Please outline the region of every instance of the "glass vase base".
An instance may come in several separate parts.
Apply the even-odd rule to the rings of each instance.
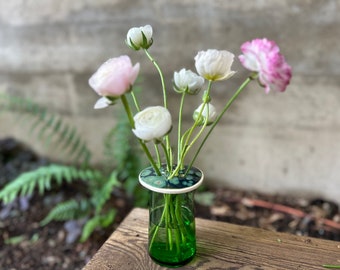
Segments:
[[[192,202],[190,194],[187,193],[183,194],[163,194],[160,196],[165,196],[169,207],[157,207],[150,211],[149,234],[149,242],[148,249],[150,257],[159,264],[173,268],[182,266],[189,262],[194,256],[196,252],[195,218],[191,207],[185,206],[182,203],[190,201]],[[190,202],[189,206],[192,206]]]
[[[178,268],[183,266],[187,264],[191,261],[192,261],[196,254],[194,253],[192,256],[182,261],[177,261],[166,262],[159,260],[156,258],[154,258],[150,253],[149,255],[152,260],[159,265],[164,267],[173,268]]]

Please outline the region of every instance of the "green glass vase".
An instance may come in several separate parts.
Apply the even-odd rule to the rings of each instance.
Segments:
[[[198,169],[193,167],[189,170],[183,168],[178,175],[170,179],[167,178],[166,170],[163,168],[161,176],[156,175],[152,167],[148,167],[142,171],[139,178],[142,185],[150,190],[149,218],[148,245],[148,251],[151,258],[157,263],[163,266],[172,267],[179,267],[185,265],[193,259],[196,253],[196,236],[194,206],[194,193],[197,188],[203,181],[203,173]]]

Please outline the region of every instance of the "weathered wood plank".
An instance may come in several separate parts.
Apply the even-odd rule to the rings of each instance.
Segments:
[[[201,219],[197,219],[197,255],[193,261],[181,269],[203,269],[207,270],[228,269],[255,269],[259,270],[276,269],[288,270],[293,269],[323,269],[322,264],[340,264],[340,243],[338,242],[318,239],[268,231],[260,229]],[[167,269],[156,264],[150,259],[147,253],[147,238],[148,216],[147,210],[135,208],[128,216],[83,269],[84,270],[154,270]]]

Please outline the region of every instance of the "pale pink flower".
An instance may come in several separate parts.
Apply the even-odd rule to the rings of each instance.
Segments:
[[[129,57],[125,55],[116,58],[112,58],[107,61],[101,65],[97,71],[93,74],[89,80],[89,85],[96,91],[98,95],[112,99],[118,98],[130,90],[132,86],[138,75],[140,67],[138,63],[133,66]]]
[[[290,81],[292,74],[291,68],[285,60],[284,56],[280,53],[280,49],[274,41],[270,41],[265,38],[263,39],[255,39],[251,41],[246,42],[241,46],[241,50],[243,54],[238,57],[244,67],[252,71],[258,72],[259,76],[259,81],[261,85],[265,87],[265,92],[269,93],[270,90],[274,90],[282,92],[285,90]]]

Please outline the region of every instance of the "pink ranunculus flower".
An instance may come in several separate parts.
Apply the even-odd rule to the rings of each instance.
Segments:
[[[286,88],[290,81],[292,74],[291,67],[286,63],[284,56],[280,52],[280,50],[276,43],[265,38],[261,39],[255,39],[251,41],[246,42],[241,46],[241,50],[243,54],[239,56],[239,60],[246,69],[253,71],[258,72],[259,76],[259,81],[261,85],[265,87],[265,91],[267,94],[271,90],[275,90],[281,92],[285,91]]]
[[[119,57],[110,59],[101,65],[97,71],[93,74],[89,80],[89,84],[97,93],[99,95],[103,97],[113,98],[117,98],[121,96],[130,90],[132,86],[138,75],[140,67],[139,63],[132,66],[131,60],[128,56],[124,55]]]

